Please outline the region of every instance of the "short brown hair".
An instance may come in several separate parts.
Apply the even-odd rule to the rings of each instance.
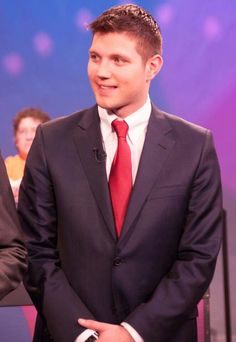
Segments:
[[[142,57],[144,61],[156,54],[162,54],[162,38],[160,28],[155,19],[145,10],[138,5],[130,4],[114,6],[109,9],[101,14],[98,18],[88,25],[88,28],[92,30],[93,35],[98,32],[103,33],[115,32],[120,33],[125,32],[132,37],[137,38],[137,51]]]
[[[17,113],[13,120],[13,124],[14,134],[15,135],[17,131],[21,120],[25,118],[32,118],[32,119],[40,121],[42,123],[46,122],[50,120],[50,116],[45,112],[38,108],[30,107],[23,108],[23,109]]]

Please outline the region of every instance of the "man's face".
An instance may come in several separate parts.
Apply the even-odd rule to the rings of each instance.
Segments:
[[[118,116],[125,117],[139,109],[146,101],[150,83],[150,74],[149,61],[144,63],[141,56],[136,49],[136,41],[125,33],[95,33],[89,53],[88,72],[89,79],[98,105],[117,114]]]
[[[15,135],[15,143],[16,147],[19,152],[20,155],[24,158],[26,157],[28,153],[32,143],[35,136],[35,133],[38,126],[41,122],[30,117],[28,117],[21,119],[21,120]]]

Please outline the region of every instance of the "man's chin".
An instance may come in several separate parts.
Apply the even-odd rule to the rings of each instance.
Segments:
[[[117,107],[113,104],[103,101],[97,101],[98,106],[99,106],[104,109],[106,109],[106,110],[111,112],[115,112],[117,111]]]

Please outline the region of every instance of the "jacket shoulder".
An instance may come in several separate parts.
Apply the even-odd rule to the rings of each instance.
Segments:
[[[179,116],[163,111],[155,107],[153,107],[153,112],[155,117],[159,120],[161,120],[166,121],[174,133],[176,135],[180,138],[181,137],[186,140],[189,137],[202,137],[211,133],[209,129],[184,119]]]
[[[76,126],[85,121],[89,121],[93,118],[97,111],[97,106],[93,106],[93,107],[81,110],[68,115],[62,116],[51,120],[47,122],[40,125],[41,128],[43,132],[48,133],[58,132],[66,130]]]

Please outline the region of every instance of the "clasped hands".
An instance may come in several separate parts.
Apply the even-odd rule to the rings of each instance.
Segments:
[[[134,340],[129,333],[123,326],[105,323],[93,320],[81,319],[78,320],[79,325],[80,325],[88,329],[90,329],[98,332],[99,336],[97,340],[99,342],[134,342]]]

